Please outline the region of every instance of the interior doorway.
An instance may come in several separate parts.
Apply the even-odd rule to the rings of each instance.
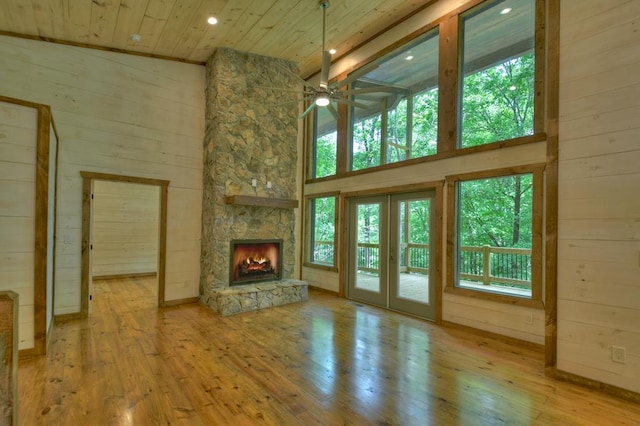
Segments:
[[[349,200],[348,253],[347,296],[352,299],[436,321],[438,271],[436,260],[436,191],[421,191],[408,193],[378,195],[366,197],[354,197]]]
[[[157,306],[164,306],[166,252],[167,194],[169,181],[87,172],[81,172],[83,179],[82,251],[81,312],[82,317],[87,317],[91,311],[93,279],[95,266],[99,276],[108,279],[122,274],[108,273],[118,270],[122,270],[124,276],[147,275],[140,268],[150,268],[153,261],[147,253],[146,259],[139,259],[141,265],[137,265],[135,261],[131,262],[125,257],[121,257],[120,269],[110,269],[109,260],[103,261],[96,265],[92,263],[93,237],[97,232],[94,228],[94,190],[98,182],[105,187],[115,188],[113,184],[136,184],[128,189],[139,190],[141,194],[149,192],[142,191],[143,186],[151,187],[151,193],[157,190],[156,207],[146,207],[152,210],[149,214],[157,214],[156,234],[152,234],[157,237],[156,247],[152,254],[155,259],[155,265],[152,265],[156,271],[157,283]],[[130,223],[131,233],[149,233],[148,224],[142,224],[137,228],[135,223]],[[130,257],[135,257],[137,253],[130,253]],[[117,254],[117,250],[110,251]],[[135,268],[139,269],[139,274]]]

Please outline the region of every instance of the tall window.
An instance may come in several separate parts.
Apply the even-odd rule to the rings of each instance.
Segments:
[[[315,108],[314,133],[314,138],[315,142],[313,146],[312,173],[312,178],[320,178],[335,175],[337,162],[337,124],[336,120],[327,108]]]
[[[308,244],[307,247],[307,262],[314,264],[333,267],[335,264],[335,241],[336,207],[336,196],[327,196],[315,197],[309,199],[309,211],[307,225]]]
[[[462,79],[462,119],[459,146],[463,148],[505,140],[533,134],[535,65],[534,54],[535,26],[535,0],[505,0],[492,3],[490,7],[479,6],[462,17],[463,50]]]
[[[351,84],[353,89],[362,91],[352,98],[350,134],[351,142],[351,170],[359,170],[377,166],[435,154],[437,150],[438,102],[438,35],[436,30],[407,45],[369,66],[374,68]]]
[[[540,211],[542,184],[542,170],[540,166],[520,167],[522,173],[510,174],[511,170],[492,172],[473,173],[466,176],[448,177],[454,194],[449,193],[455,204],[450,222],[453,232],[450,237],[455,241],[455,251],[452,264],[455,288],[488,293],[515,298],[539,299],[541,245],[540,236],[541,222]]]

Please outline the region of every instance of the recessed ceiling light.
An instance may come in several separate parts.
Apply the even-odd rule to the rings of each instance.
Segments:
[[[336,53],[336,49],[330,49],[329,52],[332,56],[334,54]]]
[[[503,8],[505,9],[501,10],[500,14],[504,15],[507,14],[512,11],[512,8]]]
[[[409,61],[415,58],[414,57],[413,55],[409,55],[404,58],[408,61]]]
[[[214,25],[218,23],[218,21],[215,17],[211,16],[207,19],[207,21],[210,25]]]

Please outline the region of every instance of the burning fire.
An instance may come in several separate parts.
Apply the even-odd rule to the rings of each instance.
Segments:
[[[245,261],[245,263],[249,265],[252,264],[262,264],[268,261],[268,259],[264,257],[248,257]]]

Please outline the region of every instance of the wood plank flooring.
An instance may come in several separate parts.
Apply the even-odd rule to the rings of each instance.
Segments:
[[[440,327],[424,321],[341,299],[328,294],[310,291],[310,301],[222,318],[198,303],[159,309],[155,307],[155,278],[96,281],[94,288],[94,311],[90,319],[65,322],[55,326],[48,355],[19,362],[19,425],[260,425],[485,425],[504,424],[575,425],[640,424],[640,406],[610,396],[543,376],[543,354],[535,348],[513,345],[450,327]]]

